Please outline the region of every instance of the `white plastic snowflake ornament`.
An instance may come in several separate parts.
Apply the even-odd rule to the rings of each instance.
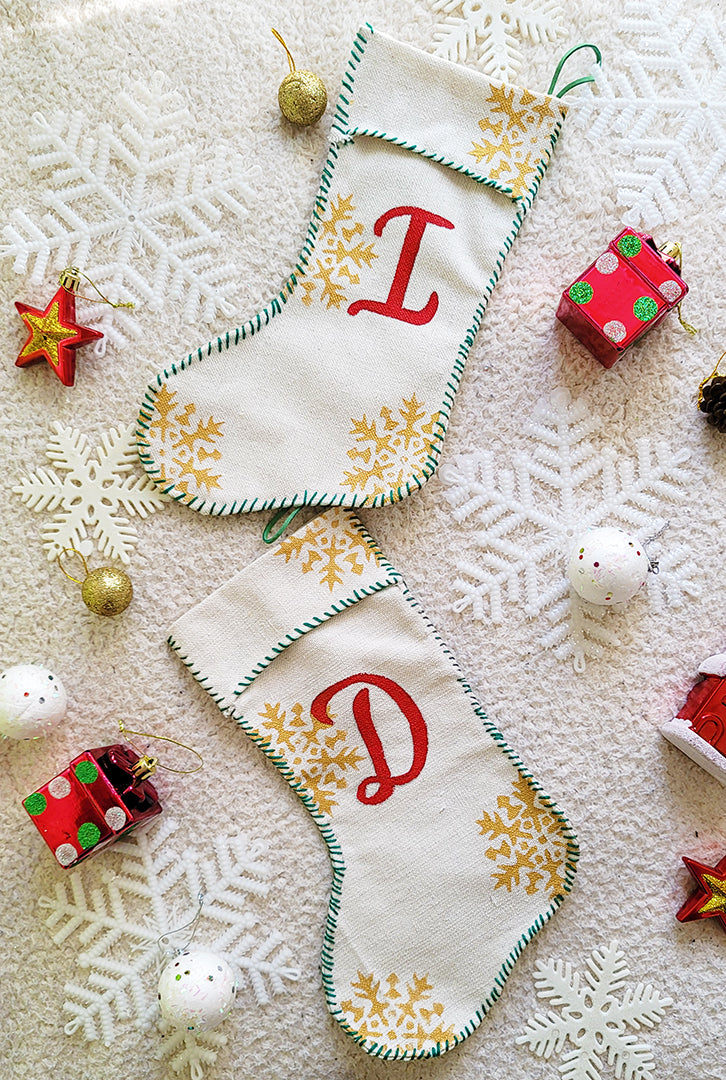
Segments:
[[[121,511],[144,519],[170,501],[139,467],[134,427],[111,429],[102,435],[101,444],[93,454],[86,435],[55,421],[53,425],[56,433],[49,441],[46,452],[49,459],[63,475],[53,469],[41,467],[12,489],[28,507],[36,512],[55,512],[52,520],[43,531],[43,545],[51,562],[66,548],[74,547],[87,555],[87,528],[92,529],[100,554],[128,563],[138,539],[136,531]]]
[[[119,93],[116,110],[126,119],[118,132],[107,123],[95,124],[82,114],[58,115],[48,120],[36,112],[28,126],[30,132],[30,170],[47,178],[46,212],[39,223],[17,208],[3,230],[2,257],[12,258],[14,271],[24,274],[32,264],[31,286],[46,281],[51,267],[81,266],[111,300],[133,299],[137,311],[101,307],[87,318],[104,335],[95,348],[101,356],[109,340],[117,349],[141,333],[141,311],[159,311],[169,301],[183,301],[182,318],[185,322],[210,321],[220,312],[231,315],[240,279],[239,269],[226,258],[229,245],[216,227],[226,215],[244,219],[253,192],[249,182],[259,171],[247,169],[244,157],[220,145],[208,163],[189,146],[190,117],[179,94],[164,88],[165,75],[155,71],[147,83],[136,83],[131,93]]]
[[[433,36],[435,53],[448,59],[464,61],[470,53],[476,53],[479,65],[488,76],[510,82],[521,66],[523,58],[517,44],[517,35],[536,44],[555,40],[565,33],[562,23],[563,11],[557,0],[435,0],[432,11],[442,13],[443,18],[436,24]]]
[[[617,1080],[650,1080],[656,1065],[650,1047],[628,1031],[628,1027],[638,1032],[642,1026],[652,1027],[661,1022],[672,1000],[650,986],[625,987],[630,972],[615,941],[610,946],[594,950],[588,960],[584,979],[570,964],[559,960],[538,961],[535,981],[539,996],[562,1010],[560,1015],[550,1009],[546,1016],[540,1013],[527,1023],[527,1031],[516,1039],[517,1044],[526,1044],[536,1055],[547,1059],[562,1052],[567,1042],[573,1048],[565,1052],[558,1071],[565,1080],[598,1080],[605,1061],[614,1068]],[[614,996],[625,990],[621,1001]]]
[[[604,606],[623,603],[631,599],[645,584],[650,565],[643,546],[637,538],[623,530],[610,526],[587,529],[575,539],[566,571],[571,584],[580,597],[591,603]]]
[[[587,656],[601,656],[605,648],[621,644],[614,632],[602,622],[603,614],[570,591],[565,564],[576,538],[586,529],[612,523],[642,535],[656,535],[668,524],[662,515],[665,505],[686,499],[692,474],[686,467],[688,451],[673,452],[666,444],[640,439],[632,456],[620,453],[606,440],[600,448],[591,439],[602,427],[580,399],[573,402],[565,390],[536,405],[528,429],[527,451],[512,452],[508,463],[504,454],[485,450],[459,455],[438,472],[456,523],[470,522],[470,532],[460,537],[454,588],[459,595],[452,606],[458,613],[469,609],[474,620],[502,622],[505,603],[522,601],[527,617],[543,616],[550,626],[538,641],[542,648],[552,648],[558,658],[572,657],[576,670],[583,672]],[[666,596],[668,604],[680,604],[684,594],[698,595],[698,587],[692,583],[693,563],[674,542],[668,557],[660,558],[660,575],[648,574],[647,585],[656,609]]]
[[[157,966],[160,936],[194,910],[200,890],[205,893],[205,935],[211,952],[222,956],[239,977],[242,990],[250,990],[260,1007],[298,978],[300,972],[290,965],[291,953],[278,932],[262,930],[259,906],[270,890],[270,881],[276,872],[267,857],[267,844],[250,840],[242,834],[221,835],[202,854],[190,846],[180,852],[172,840],[178,824],[169,819],[117,842],[103,864],[84,866],[56,884],[54,897],[41,898],[40,905],[50,913],[45,921],[58,945],[79,931],[78,967],[85,972],[85,982],[66,983],[64,1009],[71,1018],[64,1028],[69,1036],[81,1031],[87,1042],[101,1038],[109,1046],[117,1036],[117,1021],[133,1020],[140,1031],[147,1031],[159,1018]],[[188,1067],[194,1080],[203,1077],[203,1065],[212,1065],[228,1037],[221,1032],[183,1028],[166,1036],[156,1052],[178,1073]],[[253,1006],[248,995],[236,994],[237,1005]]]
[[[600,153],[614,161],[613,179],[619,205],[627,208],[622,221],[634,228],[642,226],[650,230],[665,222],[680,222],[687,207],[705,205],[726,194],[726,36],[722,22],[714,10],[678,0],[660,6],[647,0],[627,0],[619,30],[626,43],[615,62],[595,71],[597,88],[581,118]]]

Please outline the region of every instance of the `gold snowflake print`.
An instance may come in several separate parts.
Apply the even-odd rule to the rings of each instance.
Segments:
[[[256,734],[265,750],[270,749],[282,757],[295,774],[297,781],[303,785],[322,813],[332,816],[332,808],[338,804],[334,796],[348,785],[347,771],[357,769],[364,756],[358,748],[347,743],[347,734],[340,729],[333,729],[314,720],[309,712],[305,716],[302,704],[296,703],[288,711],[279,703],[265,703],[264,711],[258,714],[262,721]]]
[[[419,402],[414,392],[410,399],[403,399],[403,405],[395,411],[387,406],[381,407],[379,418],[369,421],[365,413],[361,420],[351,419],[352,426],[350,434],[354,436],[356,444],[346,453],[355,465],[353,470],[345,470],[342,486],[347,486],[354,492],[373,497],[393,491],[397,497],[397,488],[416,479],[425,480],[424,468],[434,445],[434,428],[440,413],[427,414],[424,403]]]
[[[482,819],[476,822],[484,836],[499,845],[488,847],[485,856],[498,864],[492,876],[496,882],[495,889],[505,887],[509,893],[513,887],[523,888],[530,895],[542,890],[551,898],[563,895],[565,882],[564,874],[567,846],[563,831],[563,825],[542,800],[524,777],[512,782],[513,792],[509,795],[500,795],[497,799],[498,812],[492,815],[485,812]]]
[[[366,244],[362,238],[365,229],[362,222],[354,220],[353,214],[355,207],[352,194],[344,198],[341,194],[331,198],[327,215],[320,220],[320,254],[306,271],[307,278],[301,281],[303,292],[302,302],[307,306],[311,305],[315,296],[329,308],[333,307],[337,309],[348,300],[345,289],[360,282],[359,270],[364,266],[370,267],[375,256],[373,243]]]
[[[473,157],[478,165],[485,162],[487,176],[510,188],[515,197],[522,197],[531,190],[541,166],[548,162],[551,150],[551,140],[556,124],[565,114],[565,107],[550,97],[543,98],[526,90],[513,87],[492,85],[487,100],[489,107],[487,115],[478,122],[483,136],[479,142],[473,141],[469,155]]]
[[[303,532],[299,532],[282,541],[274,551],[273,555],[284,556],[286,563],[296,561],[304,574],[313,572],[320,575],[320,584],[327,585],[331,593],[336,585],[341,585],[347,579],[353,582],[362,575],[366,564],[374,563],[380,565],[381,557],[366,538],[357,530],[340,511],[331,515],[313,520]]]
[[[156,394],[152,413],[149,417],[148,440],[160,465],[159,475],[153,478],[158,485],[173,483],[176,489],[190,498],[210,493],[214,489],[220,489],[220,474],[213,472],[214,464],[222,459],[222,454],[215,444],[223,437],[222,424],[210,416],[206,422],[196,418],[196,407],[192,402],[183,406],[177,402],[177,392],[170,393],[165,383]]]
[[[358,971],[356,981],[351,982],[352,998],[341,1002],[341,1009],[346,1013],[357,1036],[376,1042],[391,1042],[407,1051],[420,1050],[453,1040],[456,1035],[452,1026],[443,1027],[444,1005],[432,999],[433,987],[427,976],[413,975],[410,983],[406,983],[405,990],[399,988],[402,979],[394,973],[388,976],[382,989],[383,980],[376,979],[375,975]]]

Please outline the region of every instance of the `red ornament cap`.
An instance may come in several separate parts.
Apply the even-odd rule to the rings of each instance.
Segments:
[[[698,884],[698,888],[688,899],[677,913],[676,918],[682,922],[691,921],[714,917],[720,919],[722,927],[726,930],[726,856],[724,856],[714,868],[683,856],[683,861],[691,874]]]
[[[73,292],[61,286],[43,312],[24,303],[16,302],[15,306],[30,334],[16,360],[16,366],[23,367],[43,360],[47,361],[65,386],[73,386],[75,375],[75,349],[103,337],[101,332],[80,325],[76,322],[75,299]]]

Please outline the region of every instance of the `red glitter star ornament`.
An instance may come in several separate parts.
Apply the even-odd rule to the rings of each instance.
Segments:
[[[16,366],[23,367],[43,360],[47,361],[64,386],[73,386],[75,375],[75,349],[103,337],[102,333],[76,323],[75,294],[62,285],[43,312],[19,301],[15,305],[29,332],[28,337],[16,361]]]
[[[726,930],[726,856],[724,856],[714,868],[683,856],[683,862],[700,887],[687,899],[675,917],[682,922],[715,917],[720,919],[722,927]]]

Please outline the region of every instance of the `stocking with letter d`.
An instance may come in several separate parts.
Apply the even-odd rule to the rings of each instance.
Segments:
[[[396,572],[350,510],[329,509],[278,544],[175,623],[168,641],[204,688],[277,767],[313,817],[328,848],[334,874],[322,950],[322,977],[328,1008],[341,1025],[368,1053],[388,1058],[436,1057],[472,1033],[493,1003],[522,948],[553,915],[571,887],[577,855],[577,842],[567,821],[484,714],[452,656]]]

